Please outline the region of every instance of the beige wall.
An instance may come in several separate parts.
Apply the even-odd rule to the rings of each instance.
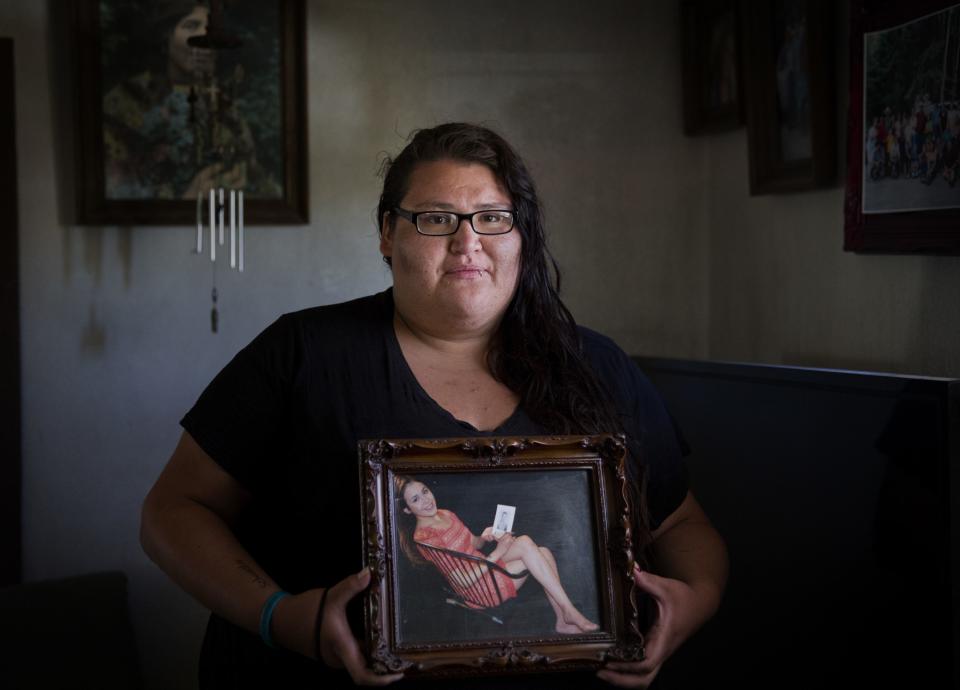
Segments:
[[[565,296],[579,321],[612,335],[629,352],[665,356],[782,362],[960,375],[957,258],[862,257],[841,253],[841,192],[837,189],[785,197],[748,197],[744,132],[690,139],[681,134],[678,3],[546,1],[473,3],[318,0],[308,4],[311,225],[250,229],[247,273],[220,276],[221,333],[209,333],[210,264],[192,255],[190,228],[82,228],[69,225],[72,191],[70,58],[58,33],[65,3],[16,0],[0,4],[0,33],[16,40],[24,418],[24,536],[25,578],[38,579],[111,568],[126,570],[148,687],[189,687],[204,613],[146,560],[137,543],[138,506],[180,434],[176,422],[215,372],[257,332],[283,311],[365,295],[388,285],[389,276],[378,257],[373,217],[378,155],[398,150],[411,128],[457,119],[487,122],[501,130],[527,158],[540,184],[555,252],[565,270]]]
[[[705,138],[707,191],[704,201],[709,224],[710,252],[708,351],[711,359],[868,370],[950,377],[960,377],[960,257],[860,255],[842,251],[848,84],[847,2],[842,2],[835,9],[839,30],[836,35],[837,75],[835,114],[838,133],[837,183],[830,189],[794,194],[750,197],[748,191],[747,139],[745,130]]]
[[[960,374],[960,257],[860,255],[842,251],[843,229],[843,190],[839,188],[794,195],[752,198],[747,195],[746,136],[741,131],[710,141],[709,217],[720,221],[711,224],[709,354],[714,359],[856,369],[955,377]]]

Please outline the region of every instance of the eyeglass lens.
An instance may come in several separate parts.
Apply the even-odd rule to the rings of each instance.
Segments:
[[[510,211],[489,210],[475,212],[470,219],[475,232],[482,234],[501,234],[511,231],[513,224],[513,215]],[[417,218],[418,229],[424,234],[433,235],[443,235],[455,233],[461,220],[456,213],[436,212],[420,213]]]

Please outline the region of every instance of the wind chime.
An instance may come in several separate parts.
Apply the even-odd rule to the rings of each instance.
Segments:
[[[229,268],[244,272],[244,193],[242,188],[225,189],[222,185],[222,176],[227,164],[239,160],[238,147],[229,135],[231,122],[236,122],[236,89],[243,78],[242,68],[238,65],[232,78],[222,85],[218,83],[215,59],[213,69],[196,68],[188,99],[190,108],[189,119],[193,129],[197,169],[202,170],[210,165],[219,164],[218,185],[214,184],[208,190],[202,189],[198,192],[196,208],[196,254],[203,256],[204,216],[209,219],[209,255],[212,269],[211,310],[211,329],[214,334],[218,331],[219,315],[217,305],[218,295],[216,283],[217,246],[224,247],[226,239],[226,214],[229,209]],[[205,33],[188,38],[187,43],[191,48],[210,51],[234,50],[241,45],[241,40],[225,31],[223,15],[223,0],[211,0]]]

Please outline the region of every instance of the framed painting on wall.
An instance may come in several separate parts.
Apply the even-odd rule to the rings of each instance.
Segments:
[[[685,0],[681,8],[682,21],[684,117],[684,127],[687,134],[722,131],[736,128],[743,124],[743,100],[740,70],[740,46],[738,4],[735,0],[712,1],[708,0]]]
[[[833,182],[835,171],[835,87],[833,49],[834,4],[818,0],[744,0],[742,7],[744,55],[743,61],[746,93],[750,180],[751,195],[796,191],[825,186]]]
[[[285,0],[275,3],[213,1],[209,4],[182,1],[156,2],[149,0],[79,0],[73,4],[77,97],[77,223],[82,224],[192,224],[196,220],[199,195],[215,186],[244,190],[247,223],[305,223],[308,219],[305,91],[305,5],[303,0]]]
[[[373,571],[365,602],[367,653],[377,673],[402,671],[408,675],[444,676],[556,671],[599,667],[607,660],[642,660],[641,594],[631,575],[634,563],[633,536],[625,474],[625,446],[622,436],[593,436],[427,440],[377,440],[360,442],[361,478],[365,564]]]
[[[960,254],[960,184],[956,183],[960,166],[960,3],[931,0],[917,0],[910,4],[857,0],[851,3],[849,136],[845,207],[845,250],[865,252]]]

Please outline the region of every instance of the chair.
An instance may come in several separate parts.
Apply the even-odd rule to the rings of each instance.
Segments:
[[[8,690],[43,688],[96,688],[100,690],[130,690],[143,687],[133,630],[129,616],[127,597],[127,576],[120,572],[99,572],[60,579],[26,583],[0,589],[0,684]]]
[[[485,614],[495,622],[502,625],[503,621],[484,610],[500,606],[505,601],[501,593],[497,580],[497,573],[515,580],[522,579],[530,573],[526,570],[514,574],[498,564],[483,557],[469,554],[420,542],[415,542],[425,558],[435,565],[449,585],[454,596],[446,599],[446,603]]]

